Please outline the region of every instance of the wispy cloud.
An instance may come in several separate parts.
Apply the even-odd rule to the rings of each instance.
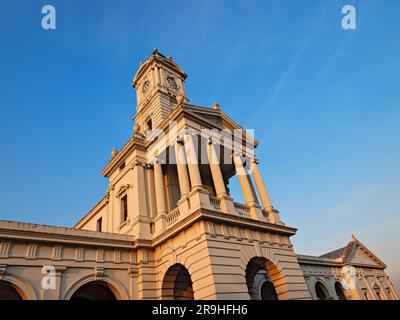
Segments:
[[[378,193],[380,189],[376,186],[368,186],[361,189],[354,191],[346,200],[331,207],[327,211],[327,217],[331,219],[336,219],[359,211],[359,209],[365,201],[365,200]]]

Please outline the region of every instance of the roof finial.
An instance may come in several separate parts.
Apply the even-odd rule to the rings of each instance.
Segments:
[[[218,103],[214,103],[213,107],[211,107],[215,110],[220,110],[220,107]]]
[[[133,131],[134,133],[138,133],[139,132],[141,127],[139,126],[141,125],[135,124],[133,127]]]
[[[115,157],[118,153],[117,149],[114,147],[111,152],[112,157]]]
[[[357,240],[355,235],[354,234],[350,235],[352,236],[352,240]]]

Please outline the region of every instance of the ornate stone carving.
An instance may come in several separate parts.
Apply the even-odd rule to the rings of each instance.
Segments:
[[[105,268],[101,267],[96,266],[94,270],[95,279],[97,280],[103,278],[104,274],[104,269]]]
[[[7,267],[7,265],[3,264],[1,264],[0,267],[0,280],[1,280],[4,274]]]

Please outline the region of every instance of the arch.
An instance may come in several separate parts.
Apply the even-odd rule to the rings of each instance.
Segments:
[[[10,282],[2,280],[0,280],[0,300],[23,300],[23,298],[20,293],[22,291]]]
[[[169,267],[164,276],[162,284],[161,296],[163,300],[194,300],[194,296],[192,280],[188,270],[184,265],[177,263]]]
[[[15,290],[20,297],[19,301],[20,300],[35,300],[39,299],[35,291],[31,285],[26,281],[17,276],[11,274],[5,273],[2,277],[1,282],[6,283],[3,288],[7,288],[6,287],[8,283],[14,291]],[[0,296],[2,291],[0,287]]]
[[[331,298],[329,291],[325,285],[320,281],[316,281],[314,287],[316,296],[318,300],[330,300]]]
[[[347,300],[344,290],[342,286],[339,282],[336,282],[335,285],[335,291],[337,296],[339,300]]]
[[[78,290],[87,284],[96,283],[100,285],[94,287],[99,289],[108,292],[107,290],[110,290],[115,298],[114,300],[128,300],[129,298],[124,289],[122,285],[118,282],[107,276],[103,275],[100,279],[96,279],[95,275],[87,275],[76,282],[70,287],[64,296],[63,300],[69,300],[73,297],[74,293],[78,291]],[[98,299],[101,300],[108,300],[106,299]],[[83,296],[82,299],[86,299]],[[91,299],[94,300],[96,299]]]
[[[69,300],[118,300],[111,286],[107,283],[103,281],[99,280],[95,280],[87,283],[78,288],[72,295]]]
[[[251,300],[278,300],[280,295],[286,292],[286,284],[282,280],[283,276],[279,269],[270,261],[263,257],[253,257],[248,263],[246,267],[246,283],[248,288],[248,292]]]

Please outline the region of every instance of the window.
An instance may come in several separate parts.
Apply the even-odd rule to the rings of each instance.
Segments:
[[[124,161],[119,167],[119,169],[120,171],[125,168],[126,164]]]
[[[97,221],[96,227],[96,231],[101,232],[102,232],[102,217],[100,217]]]
[[[152,130],[152,120],[150,119],[146,122],[146,126],[147,128],[145,129],[149,130]]]
[[[122,220],[123,222],[127,221],[128,217],[128,208],[127,195],[126,195],[121,198],[121,204],[122,216]]]
[[[330,297],[327,289],[320,281],[316,282],[315,287],[316,297],[317,295],[318,300],[329,300]]]
[[[335,285],[335,290],[339,300],[346,300],[346,295],[345,297],[344,291],[342,285],[338,282],[336,282]]]

